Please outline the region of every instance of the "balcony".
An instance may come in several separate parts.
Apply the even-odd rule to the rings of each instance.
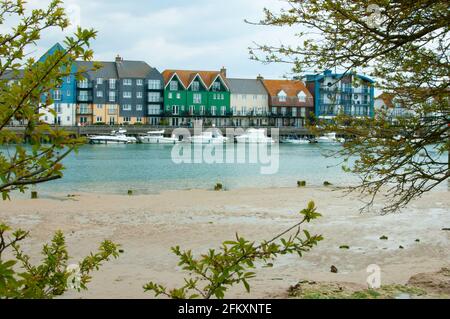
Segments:
[[[92,102],[93,100],[93,95],[91,94],[81,94],[77,95],[77,101],[80,102]]]
[[[78,116],[79,115],[92,115],[93,113],[93,108],[91,107],[84,107],[78,106],[76,110]]]
[[[93,89],[93,85],[92,82],[86,82],[82,81],[84,82],[77,82],[77,88],[80,89],[86,90]]]

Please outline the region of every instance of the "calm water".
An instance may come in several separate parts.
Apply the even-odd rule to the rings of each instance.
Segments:
[[[221,182],[226,189],[249,188],[295,187],[298,180],[306,180],[308,185],[321,186],[325,180],[340,186],[352,184],[358,181],[358,177],[342,171],[340,158],[327,157],[323,155],[338,150],[339,146],[323,145],[279,145],[279,168],[276,174],[270,175],[261,175],[261,167],[268,164],[231,164],[175,164],[172,159],[172,145],[87,145],[82,147],[77,154],[73,153],[64,161],[66,168],[63,179],[43,184],[36,187],[42,193],[70,193],[83,192],[116,193],[126,193],[129,188],[138,194],[144,194],[158,192],[164,190],[191,189],[212,189],[216,183]],[[241,154],[240,158],[248,157],[248,152],[242,152],[242,146],[234,145],[234,152]]]
[[[244,188],[295,187],[298,180],[306,180],[309,185],[322,185],[325,180],[337,185],[349,184],[355,181],[355,177],[342,171],[338,159],[323,156],[327,151],[336,150],[336,146],[306,145],[279,145],[279,168],[277,173],[272,175],[261,175],[261,167],[269,165],[263,164],[238,163],[228,164],[175,164],[172,159],[172,145],[144,145],[87,145],[82,147],[77,154],[71,154],[64,162],[66,168],[63,179],[37,186],[38,190],[46,192],[96,192],[123,193],[132,188],[137,193],[151,193],[163,190],[190,189],[212,189],[217,182],[222,183],[227,189]],[[233,147],[237,158],[239,153],[241,158],[248,157],[249,149],[245,152],[237,145]],[[224,157],[228,153],[224,148]]]

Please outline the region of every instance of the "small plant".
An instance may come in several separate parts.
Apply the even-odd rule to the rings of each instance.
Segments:
[[[400,249],[404,249],[404,246],[400,245],[399,248]]]
[[[17,230],[11,233],[11,230],[7,225],[0,223],[0,299],[4,298],[13,299],[51,299],[55,297],[63,295],[70,287],[79,291],[87,289],[87,285],[91,279],[91,274],[94,270],[98,270],[103,263],[119,256],[118,245],[110,241],[105,241],[101,244],[97,253],[92,253],[77,264],[68,266],[69,257],[64,235],[60,232],[57,232],[50,243],[43,246],[42,253],[43,256],[41,264],[36,266],[31,264],[30,257],[23,252],[19,244],[29,236],[29,232],[21,230]],[[5,252],[8,252],[7,256],[13,256],[13,259],[6,260],[2,259]],[[12,236],[7,236],[10,232]]]
[[[143,290],[153,292],[156,297],[163,296],[175,299],[200,298],[209,299],[213,297],[223,299],[227,290],[237,284],[243,284],[247,292],[251,292],[248,280],[255,277],[255,273],[249,270],[256,268],[255,263],[260,262],[268,268],[279,255],[298,254],[301,258],[304,253],[309,251],[324,238],[320,235],[312,235],[306,230],[302,230],[302,226],[321,216],[317,211],[314,203],[310,202],[307,208],[300,211],[301,220],[296,224],[268,241],[264,241],[258,245],[243,238],[236,234],[235,240],[225,241],[218,250],[211,249],[205,254],[195,258],[191,250],[183,251],[178,246],[171,249],[179,259],[179,265],[184,270],[189,273],[189,277],[184,279],[184,285],[178,288],[169,289],[162,285],[150,281]]]
[[[223,184],[219,183],[217,183],[214,188],[215,191],[222,191],[223,189]]]
[[[334,185],[333,184],[327,181],[325,181],[323,185],[326,187],[330,186]]]
[[[31,194],[31,199],[37,199],[38,198],[38,194],[37,191],[32,191]]]
[[[388,237],[384,235],[380,237],[380,240],[388,240]]]
[[[343,249],[347,249],[347,250],[351,248],[347,245],[343,245],[338,248]]]
[[[415,242],[420,242],[420,239],[416,239]]]
[[[133,190],[128,190],[128,195],[131,196],[133,195]]]
[[[298,181],[297,184],[298,187],[306,187],[306,181]]]

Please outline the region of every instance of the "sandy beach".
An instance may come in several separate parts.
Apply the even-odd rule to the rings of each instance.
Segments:
[[[73,298],[153,298],[152,294],[144,293],[142,286],[151,280],[173,287],[183,282],[184,273],[177,268],[177,260],[170,251],[170,247],[177,245],[200,254],[207,249],[217,247],[222,241],[233,238],[236,232],[249,239],[258,240],[267,239],[295,223],[298,218],[298,211],[305,207],[308,201],[314,200],[323,217],[307,227],[311,232],[322,234],[326,239],[301,259],[296,256],[287,256],[277,260],[273,268],[258,269],[256,278],[251,281],[252,290],[249,296],[242,287],[233,288],[227,296],[239,298],[284,298],[288,288],[303,279],[321,281],[348,282],[364,285],[368,274],[366,270],[370,264],[380,265],[382,272],[382,284],[405,284],[412,275],[423,272],[431,272],[450,265],[450,232],[442,229],[450,227],[450,200],[449,191],[434,191],[410,204],[408,208],[399,213],[382,216],[374,212],[362,214],[358,210],[362,204],[355,195],[344,196],[341,190],[330,188],[308,188],[246,189],[218,192],[202,190],[168,191],[159,194],[137,196],[77,193],[75,198],[68,198],[66,193],[49,198],[34,200],[21,198],[0,203],[0,219],[15,227],[31,230],[31,239],[23,243],[23,247],[37,262],[42,244],[48,240],[56,230],[62,230],[66,235],[70,253],[74,261],[94,250],[103,239],[110,239],[121,244],[124,251],[120,258],[106,264],[95,274],[88,291],[82,293],[70,292],[64,297]],[[336,274],[330,272],[331,264],[340,271]],[[349,250],[338,249],[342,245],[349,245]],[[389,240],[379,240],[384,234]]]

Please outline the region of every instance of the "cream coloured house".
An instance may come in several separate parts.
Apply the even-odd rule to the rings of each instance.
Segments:
[[[232,124],[235,126],[245,127],[262,126],[268,125],[268,115],[269,109],[268,98],[268,94],[260,79],[238,79],[228,78],[227,81],[229,83],[231,94],[231,99],[230,103],[232,114]]]

